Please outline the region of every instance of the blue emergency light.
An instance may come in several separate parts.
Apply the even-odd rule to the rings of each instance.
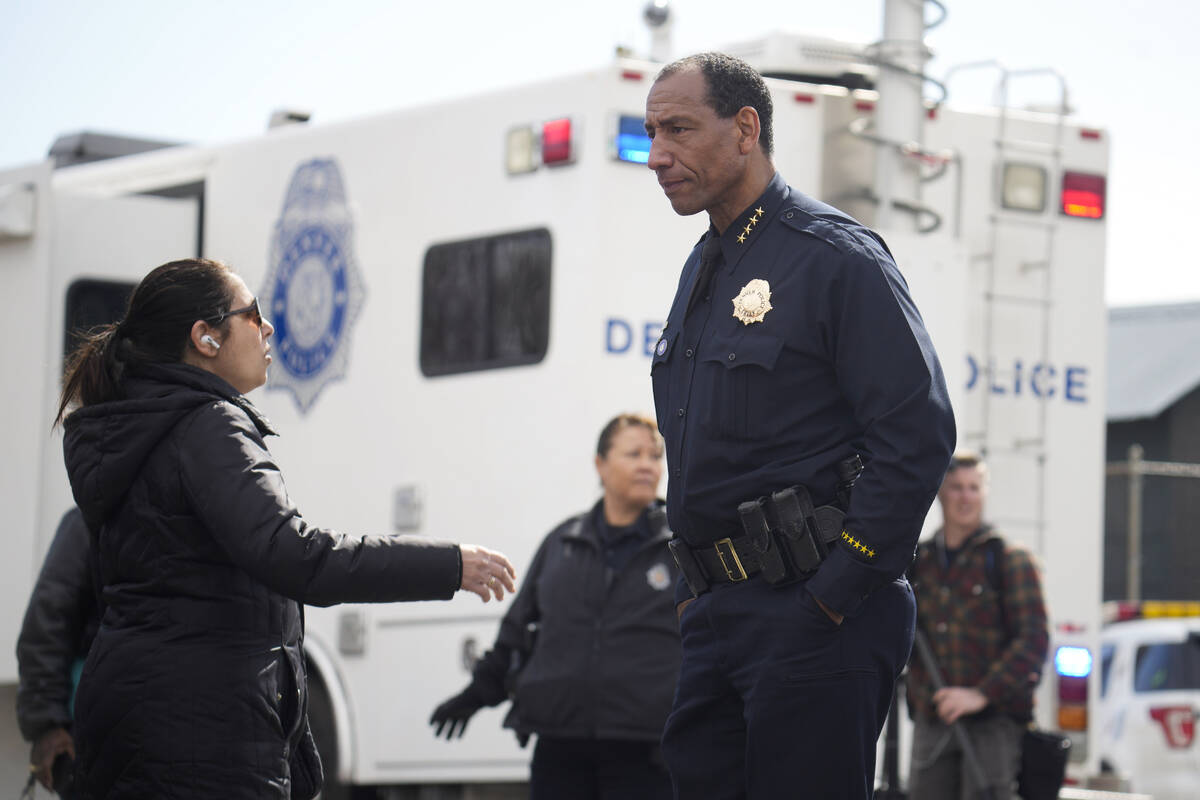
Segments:
[[[1060,646],[1056,651],[1054,660],[1057,673],[1062,676],[1075,677],[1086,677],[1091,674],[1093,659],[1091,653],[1087,648],[1075,646]]]
[[[645,131],[644,118],[640,116],[621,115],[619,119],[618,129],[616,137],[616,155],[619,160],[634,163],[647,164],[650,152],[651,142]]]

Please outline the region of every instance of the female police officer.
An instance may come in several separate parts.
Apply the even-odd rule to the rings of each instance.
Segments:
[[[469,719],[479,708],[500,703],[511,695],[515,702],[505,722],[525,742],[531,733],[539,735],[531,766],[531,799],[586,798],[624,800],[671,798],[671,784],[657,746],[671,705],[679,662],[679,640],[672,593],[677,569],[667,547],[669,533],[656,491],[662,472],[662,443],[653,420],[624,414],[608,422],[600,435],[594,462],[605,493],[590,511],[564,521],[549,534],[538,549],[522,587],[503,620],[494,647],[476,664],[470,685],[435,709],[430,722],[449,739],[461,735]]]

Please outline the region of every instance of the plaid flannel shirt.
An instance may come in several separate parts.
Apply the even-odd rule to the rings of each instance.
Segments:
[[[1003,611],[987,572],[988,540],[1000,537],[987,525],[969,536],[952,564],[947,565],[941,530],[919,546],[911,577],[917,601],[918,624],[925,633],[947,686],[975,687],[987,697],[989,706],[1022,721],[1032,719],[1033,694],[1047,656],[1049,637],[1038,566],[1029,550],[1007,542],[1004,549],[1002,586]],[[935,718],[932,682],[919,657],[910,659],[907,692],[910,713]]]

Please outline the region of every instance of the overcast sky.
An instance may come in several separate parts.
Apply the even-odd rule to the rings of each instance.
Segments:
[[[473,0],[425,2],[274,0],[0,0],[0,168],[40,160],[58,134],[91,130],[209,144],[258,135],[275,107],[311,109],[315,125],[604,65],[618,44],[646,53],[650,41],[641,21],[642,0]],[[1200,70],[1200,2],[1193,0],[1005,0],[945,0],[949,16],[926,39],[936,55],[928,71],[939,78],[951,65],[993,57],[1012,67],[1055,67],[1067,78],[1078,120],[1107,129],[1113,148],[1109,178],[1107,296],[1111,305],[1200,300],[1200,260],[1191,254],[1200,180],[1200,116],[1194,107]],[[883,0],[674,0],[674,55],[681,55],[780,29],[872,41],[881,37]],[[954,84],[950,103],[981,106],[992,98],[980,85]],[[1027,101],[1052,99],[1032,83]]]

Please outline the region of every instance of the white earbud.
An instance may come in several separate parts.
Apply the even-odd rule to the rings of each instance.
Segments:
[[[221,345],[210,335],[207,334],[200,337],[200,341],[213,347],[214,349],[219,350]]]

